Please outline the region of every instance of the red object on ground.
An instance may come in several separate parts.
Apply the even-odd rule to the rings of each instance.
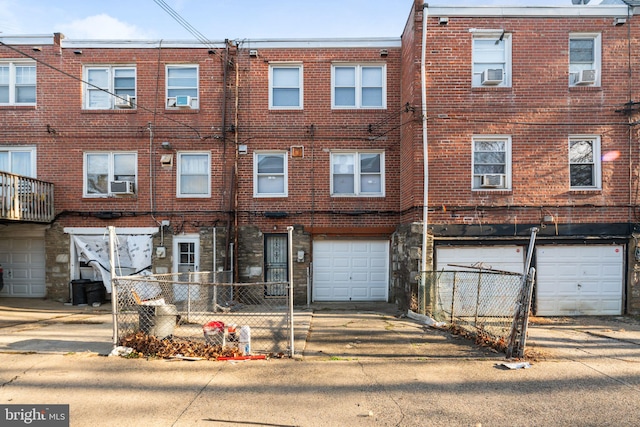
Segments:
[[[224,324],[223,322],[215,321],[207,322],[203,327],[204,334],[213,332],[214,333],[223,333],[224,331]]]
[[[228,356],[223,357],[219,357],[216,359],[222,361],[233,360],[261,360],[266,359],[266,355],[254,355],[250,356],[238,356],[226,357]]]

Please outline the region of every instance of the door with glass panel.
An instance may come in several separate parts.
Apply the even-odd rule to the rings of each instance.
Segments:
[[[174,238],[173,251],[173,270],[178,281],[186,283],[193,282],[198,282],[197,272],[199,272],[199,237],[186,237],[182,236]],[[178,284],[174,284],[174,297],[175,301],[193,300],[198,298],[200,293],[200,286],[196,285]]]

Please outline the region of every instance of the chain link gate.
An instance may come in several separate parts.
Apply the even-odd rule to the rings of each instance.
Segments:
[[[163,357],[196,357],[208,359],[235,358],[260,358],[274,356],[292,355],[291,347],[293,330],[288,283],[275,283],[286,292],[275,298],[268,290],[274,283],[231,283],[231,272],[190,272],[137,276],[117,277],[113,279],[113,287],[116,297],[116,306],[114,324],[114,335],[117,339],[117,344],[133,348],[141,355]]]

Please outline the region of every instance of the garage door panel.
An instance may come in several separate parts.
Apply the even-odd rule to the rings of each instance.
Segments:
[[[582,315],[619,315],[622,311],[622,294],[624,279],[624,248],[620,245],[561,245],[557,246],[539,246],[536,251],[537,276],[536,289],[536,314],[541,316]]]
[[[484,267],[518,273],[522,274],[524,267],[524,255],[525,251],[521,246],[441,246],[436,249],[436,270],[468,270],[460,267],[460,265],[467,266],[481,265]]]
[[[8,230],[0,241],[0,262],[4,269],[4,287],[0,293],[0,296],[17,297],[46,297],[45,272],[45,252],[44,237],[23,237],[17,231],[14,237]]]
[[[314,241],[313,246],[314,267],[313,272],[313,301],[387,300],[388,292],[388,241],[355,241],[337,240],[335,241]],[[319,256],[322,262],[316,261]],[[332,274],[327,274],[329,270]]]

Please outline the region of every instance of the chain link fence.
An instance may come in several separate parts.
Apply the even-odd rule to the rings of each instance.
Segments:
[[[211,359],[250,357],[254,358],[291,355],[290,343],[293,330],[288,283],[231,283],[231,272],[216,272],[178,273],[117,277],[113,282],[117,302],[114,323],[114,334],[119,345],[133,348],[140,356],[174,357],[178,356]],[[276,287],[282,292],[274,293],[272,287]]]
[[[480,270],[478,271],[435,271],[423,272],[420,287],[418,303],[422,314],[430,315],[434,320],[447,323],[458,332],[471,335],[480,341],[502,351],[506,351],[510,338],[513,333],[514,319],[522,303],[523,293],[523,275],[515,273]]]

